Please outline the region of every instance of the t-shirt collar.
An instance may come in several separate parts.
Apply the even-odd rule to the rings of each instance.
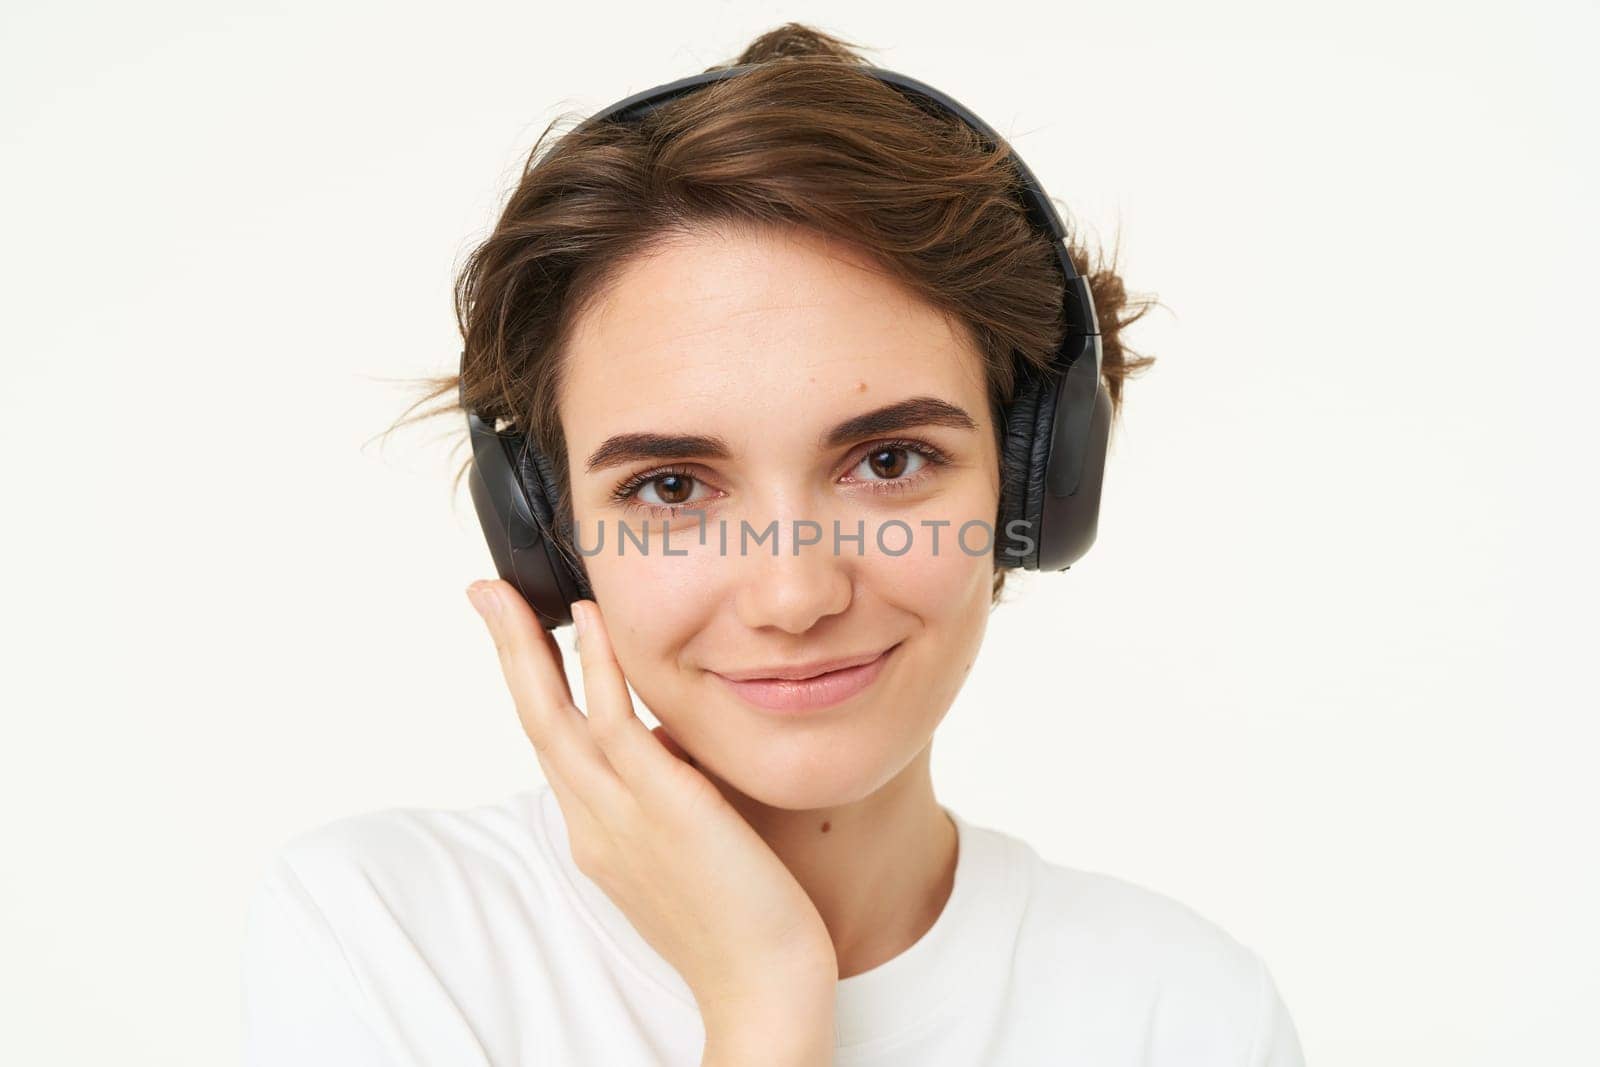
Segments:
[[[1022,861],[1007,836],[969,822],[948,808],[943,808],[958,830],[958,854],[951,893],[934,924],[902,953],[867,971],[841,979],[836,985],[836,1046],[864,1051],[904,1040],[931,1027],[955,1009],[952,1001],[960,992],[989,988],[1006,973],[1019,927],[1023,901]],[[578,869],[572,859],[564,817],[553,791],[545,786],[540,797],[539,814],[556,860],[593,927],[643,976],[698,1018],[698,1007],[690,989],[676,970],[643,938],[605,892]]]

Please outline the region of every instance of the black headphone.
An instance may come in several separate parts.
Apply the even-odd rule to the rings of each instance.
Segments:
[[[1053,379],[1018,360],[1017,393],[1003,412],[1001,515],[993,536],[997,567],[1050,571],[1065,570],[1088,550],[1095,538],[1112,407],[1103,381],[1101,337],[1088,283],[1076,271],[1066,250],[1064,226],[1044,190],[1016,153],[1011,156],[1022,182],[1022,198],[1031,222],[1051,236],[1065,278],[1064,307],[1068,330],[1052,361]],[[518,588],[548,630],[570,622],[572,601],[593,598],[586,575],[556,543],[557,479],[551,463],[524,434],[503,431],[466,407],[463,350],[460,403],[467,416],[472,448],[469,488],[499,576]],[[702,86],[736,76],[757,65],[741,65],[691,76],[627,97],[586,120],[579,128],[607,121],[630,122]],[[910,77],[876,67],[857,67],[920,103],[930,103],[964,121],[994,151],[999,138],[987,124],[952,98]]]

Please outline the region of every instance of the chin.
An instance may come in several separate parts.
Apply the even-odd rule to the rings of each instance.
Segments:
[[[943,714],[909,715],[907,709],[931,709],[942,704],[939,693],[917,685],[908,692],[902,679],[879,678],[880,692],[837,706],[787,717],[755,709],[725,691],[723,682],[705,673],[660,687],[661,703],[652,700],[659,690],[648,683],[637,693],[659,718],[705,774],[737,807],[741,801],[792,812],[843,807],[861,802],[891,783],[926,749]]]
[[[828,730],[805,737],[776,738],[768,736],[722,752],[697,755],[701,768],[726,793],[728,789],[769,808],[797,811],[815,810],[852,805],[870,796],[894,778],[914,756],[917,746],[901,760],[878,748],[868,736],[855,739]]]

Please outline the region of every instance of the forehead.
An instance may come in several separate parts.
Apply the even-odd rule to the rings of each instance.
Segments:
[[[705,232],[677,236],[627,263],[591,307],[575,321],[568,345],[560,404],[563,429],[570,446],[631,430],[703,432],[712,422],[741,447],[759,437],[791,441],[786,432],[807,436],[849,414],[922,393],[948,400],[986,420],[986,388],[981,357],[967,330],[881,271],[868,257],[846,244],[801,231]]]

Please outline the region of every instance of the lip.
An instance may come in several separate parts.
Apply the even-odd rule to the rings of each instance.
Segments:
[[[770,681],[774,680],[795,681],[808,679],[825,673],[866,664],[882,655],[886,648],[853,656],[814,661],[806,664],[782,665],[733,672],[714,672],[731,681]]]
[[[829,671],[827,663],[821,664],[822,672],[799,678],[749,677],[750,672],[740,672],[740,678],[714,672],[734,693],[749,703],[765,710],[791,714],[821,709],[842,703],[871,686],[883,669],[892,654],[901,645],[897,644],[869,658],[857,657],[831,662],[843,665]],[[803,666],[790,669],[785,673],[816,672],[817,666]]]

